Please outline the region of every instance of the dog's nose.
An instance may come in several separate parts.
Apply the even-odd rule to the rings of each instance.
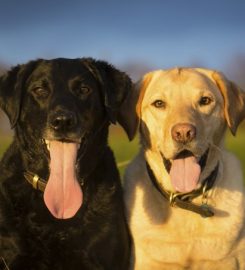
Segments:
[[[62,112],[64,111],[56,113],[51,117],[50,122],[50,127],[57,131],[65,131],[63,132],[70,131],[75,126],[76,122],[76,118],[74,114],[75,113],[69,112]]]
[[[181,124],[177,124],[172,127],[171,133],[173,140],[180,143],[184,143],[184,144],[192,141],[196,136],[196,128],[192,124],[184,123],[179,123]]]

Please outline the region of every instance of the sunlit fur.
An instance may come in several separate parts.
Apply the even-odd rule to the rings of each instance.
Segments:
[[[178,68],[165,71],[159,70],[148,74],[138,83],[138,87],[141,92],[137,108],[137,112],[140,119],[140,128],[142,148],[137,156],[127,168],[125,176],[125,200],[127,205],[128,219],[134,241],[134,253],[132,257],[131,269],[144,270],[206,269],[245,269],[245,197],[242,174],[240,164],[236,157],[224,149],[224,135],[228,120],[228,110],[225,106],[224,93],[217,85],[213,70]],[[170,207],[168,203],[152,184],[146,171],[145,158],[149,163],[160,185],[167,190],[174,190],[171,184],[169,175],[163,164],[160,152],[171,161],[181,149],[173,140],[171,136],[171,128],[177,123],[191,123],[197,127],[197,137],[188,146],[189,150],[199,159],[209,147],[209,154],[206,165],[200,177],[199,185],[210,173],[219,161],[219,170],[215,185],[208,193],[208,203],[214,211],[215,215],[209,218],[203,218],[195,213],[175,207]],[[212,97],[213,102],[205,106],[199,106],[199,100],[203,95]],[[244,116],[244,110],[239,103],[237,114],[240,118],[231,129],[236,130],[238,124]],[[155,100],[164,100],[165,108],[157,108],[152,105]],[[192,202],[201,205],[203,197],[199,196]],[[245,103],[245,95],[238,90],[240,101]],[[232,99],[231,94],[226,97]]]

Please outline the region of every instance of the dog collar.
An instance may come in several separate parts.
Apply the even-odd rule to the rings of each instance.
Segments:
[[[31,184],[34,189],[44,192],[45,189],[47,184],[47,181],[40,177],[36,174],[29,171],[25,171],[24,173],[24,177],[27,181],[30,185]],[[99,128],[96,131],[93,135],[89,142],[91,144],[95,138],[99,133],[100,130],[107,124],[108,120],[108,118],[106,117]],[[95,168],[97,165],[97,163],[99,159],[103,157],[105,150],[105,149],[103,146],[98,152],[98,158],[96,163],[95,164]],[[94,169],[93,167],[92,169],[86,176],[82,177],[80,181],[79,182],[82,187],[84,185],[84,181],[88,176]],[[85,147],[80,155],[78,159],[78,162],[83,157],[88,147],[88,144],[85,144]]]
[[[24,177],[27,181],[30,185],[31,184],[34,189],[44,192],[45,189],[48,182],[36,174],[29,171],[25,171],[24,173]],[[90,175],[98,164],[98,162],[103,156],[105,152],[105,148],[101,148],[98,154],[98,157],[97,161],[90,171],[81,178],[80,178],[79,182],[82,187],[84,184],[85,179]],[[80,160],[83,156],[84,155],[81,155],[78,160]]]
[[[44,192],[45,189],[47,184],[47,181],[40,177],[38,175],[28,171],[26,171],[25,173],[24,171],[24,176],[28,183],[31,184],[34,189],[39,190],[43,192]],[[84,184],[84,179],[81,179],[79,182],[82,187]]]
[[[47,181],[38,176],[38,175],[28,171],[26,171],[25,173],[24,171],[24,176],[28,183],[32,185],[33,188],[41,191],[44,192],[47,182]]]
[[[210,217],[214,215],[213,211],[211,210],[209,205],[207,203],[207,191],[209,191],[213,186],[217,176],[219,167],[219,162],[214,169],[210,174],[203,182],[200,188],[191,192],[185,193],[173,193],[166,190],[159,184],[151,168],[148,163],[149,162],[146,162],[146,166],[148,174],[153,185],[159,192],[162,196],[170,202],[170,206],[174,206],[190,211],[194,212],[201,215],[203,217]],[[191,200],[201,195],[202,195],[203,197],[203,201],[201,205],[197,205],[191,202]]]

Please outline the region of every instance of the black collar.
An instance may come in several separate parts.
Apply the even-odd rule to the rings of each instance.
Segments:
[[[188,193],[172,193],[163,189],[163,188],[156,179],[154,174],[148,163],[146,161],[146,165],[147,171],[153,185],[159,192],[163,197],[169,201],[171,206],[176,206],[180,208],[194,212],[199,214],[203,217],[210,217],[214,215],[213,211],[210,208],[204,200],[206,200],[206,192],[212,188],[216,179],[218,172],[219,166],[219,162],[214,169],[210,174],[202,183],[201,187],[198,189]],[[199,196],[203,194],[203,200],[202,205],[197,205],[191,202],[191,200]]]

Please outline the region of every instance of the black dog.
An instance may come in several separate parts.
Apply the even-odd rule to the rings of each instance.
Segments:
[[[133,132],[127,118],[127,111],[123,107],[130,93],[131,83],[129,77],[105,62],[91,59],[60,59],[50,60],[37,60],[16,67],[0,78],[0,107],[6,112],[15,131],[13,143],[5,154],[0,164],[0,258],[5,261],[11,270],[66,269],[96,269],[125,270],[128,266],[130,251],[130,239],[125,217],[120,180],[113,155],[107,144],[108,127],[111,122],[117,121],[124,127],[130,139]]]

